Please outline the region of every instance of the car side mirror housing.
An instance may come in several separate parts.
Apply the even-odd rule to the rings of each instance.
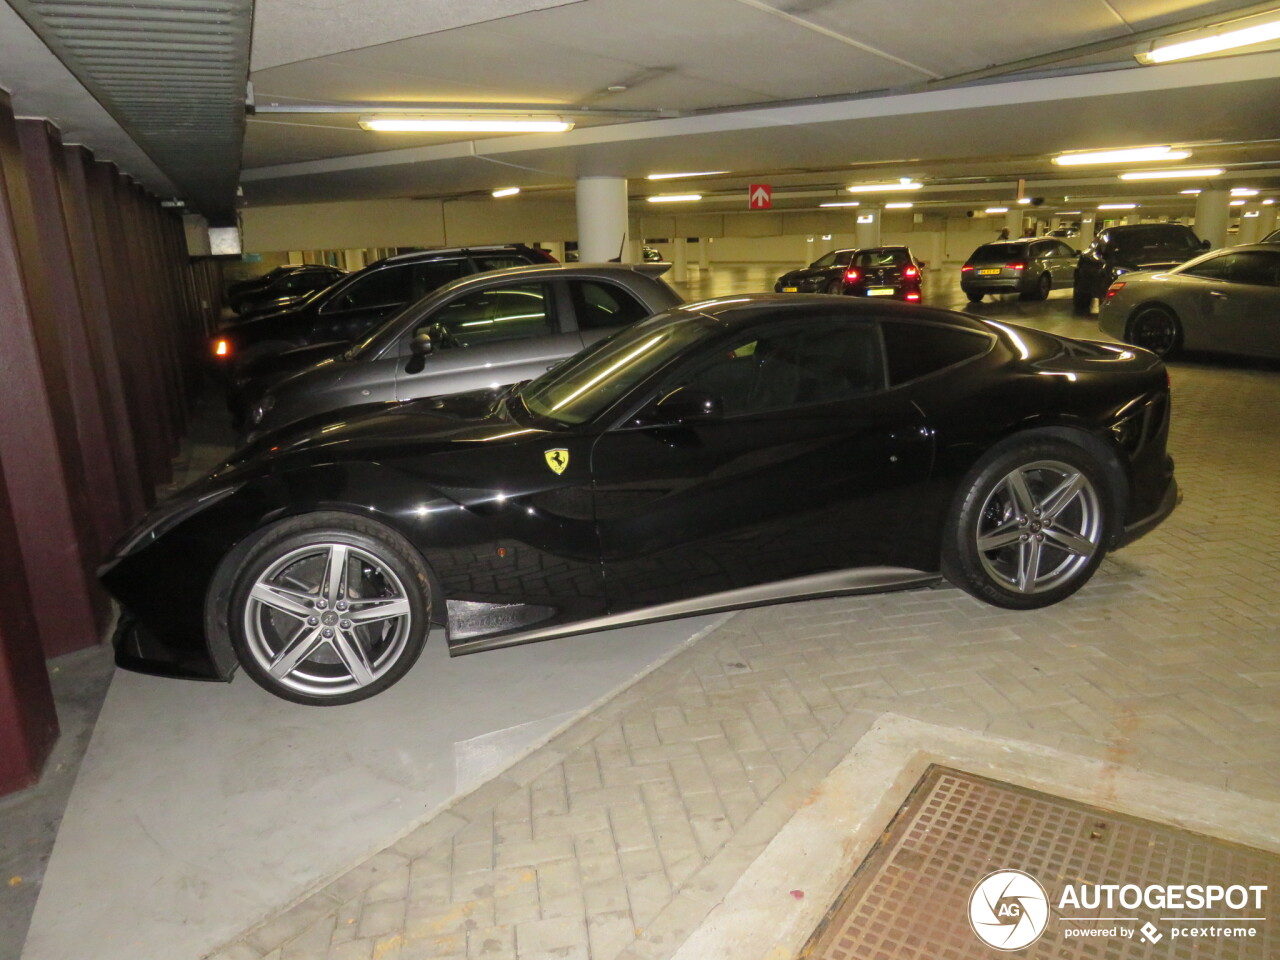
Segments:
[[[1201,249],[1207,250],[1211,248],[1211,241],[1207,239],[1202,240],[1200,245]]]
[[[672,391],[652,406],[645,420],[654,423],[671,424],[715,420],[723,417],[723,405],[721,399],[717,396],[705,391],[687,387],[683,387]]]
[[[411,354],[416,357],[426,357],[434,352],[435,346],[430,328],[420,328],[414,332],[410,345]]]

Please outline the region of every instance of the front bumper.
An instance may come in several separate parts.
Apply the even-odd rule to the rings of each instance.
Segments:
[[[1167,457],[1167,480],[1166,487],[1157,507],[1153,512],[1125,526],[1113,547],[1118,548],[1133,542],[1152,530],[1171,514],[1182,499],[1182,493],[1173,474],[1173,458]]]
[[[122,609],[111,638],[116,666],[135,672],[158,676],[209,681],[228,681],[230,677],[221,675],[209,654],[207,646],[180,646],[163,641],[141,624],[127,611]]]

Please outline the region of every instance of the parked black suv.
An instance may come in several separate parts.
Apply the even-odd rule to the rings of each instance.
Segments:
[[[1073,306],[1078,313],[1088,312],[1094,299],[1101,300],[1114,280],[1121,274],[1138,270],[1156,270],[1169,268],[1188,260],[1210,247],[1210,243],[1199,239],[1190,228],[1180,223],[1119,225],[1107,228],[1098,233],[1090,246],[1081,253],[1076,268],[1073,289]]]
[[[289,309],[250,317],[225,327],[211,342],[214,360],[233,368],[268,355],[321,342],[358,340],[395,312],[451,280],[479,272],[529,264],[556,262],[548,252],[520,244],[508,244],[418,251],[386,258],[346,277]]]
[[[278,304],[277,308],[296,302],[332,284],[346,275],[346,271],[332,266],[321,264],[299,264],[276,268],[261,277],[232,285],[228,290],[227,303],[236,314],[245,315],[260,311],[265,305]]]

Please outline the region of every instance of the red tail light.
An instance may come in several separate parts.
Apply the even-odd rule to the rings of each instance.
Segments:
[[[921,300],[921,295],[916,292],[908,292],[905,296],[905,300],[909,302],[917,302]]]
[[[857,282],[860,278],[860,274],[858,270],[853,268],[846,269],[845,278],[846,282]]]
[[[903,269],[903,277],[913,278],[919,276],[919,271],[915,266],[909,265]]]
[[[1125,286],[1125,282],[1121,281],[1119,282],[1111,283],[1106,293],[1104,299],[1109,299],[1121,290]]]
[[[1026,262],[1011,262],[1006,264],[1006,268],[1012,270],[1022,270],[1026,268]]]
[[[973,272],[974,268],[971,264],[966,264],[961,267],[961,273]]]
[[[229,357],[231,351],[229,339],[219,338],[213,342],[213,353],[215,358],[222,359]]]

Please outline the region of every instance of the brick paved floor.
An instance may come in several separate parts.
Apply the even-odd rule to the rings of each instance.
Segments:
[[[1089,587],[1068,602],[1032,614],[995,610],[952,588],[797,603],[739,612],[724,625],[444,813],[217,954],[217,960],[414,960],[418,958],[642,960],[670,957],[851,746],[886,712],[995,738],[1025,742],[1280,804],[1280,469],[1280,377],[1272,370],[1194,362],[1174,366],[1175,409],[1172,447],[1186,501],[1160,529],[1109,559]],[[1108,783],[1093,784],[1095,802],[1106,806]]]

